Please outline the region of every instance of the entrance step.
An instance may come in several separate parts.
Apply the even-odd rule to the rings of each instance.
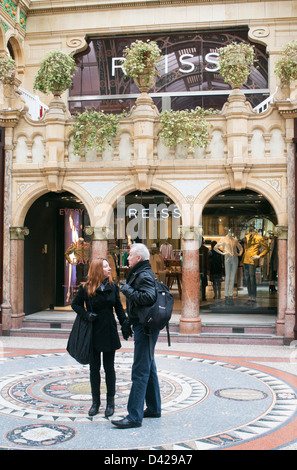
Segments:
[[[260,321],[254,323],[248,322],[247,323],[237,322],[235,318],[233,322],[212,322],[202,321],[202,332],[199,334],[183,334],[179,333],[179,321],[174,321],[170,322],[170,336],[172,342],[196,343],[243,344],[284,345],[284,338],[276,335],[276,331],[275,322],[265,322],[261,323]],[[23,320],[23,324],[21,329],[11,329],[11,336],[43,337],[46,338],[68,338],[73,324],[73,319],[66,320],[32,319],[29,316]],[[166,342],[167,338],[166,328],[160,332],[159,341]]]

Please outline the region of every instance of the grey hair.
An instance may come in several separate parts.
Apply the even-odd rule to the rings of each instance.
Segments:
[[[134,252],[136,255],[141,257],[143,261],[148,260],[149,260],[150,256],[150,254],[148,249],[145,244],[139,243],[134,243],[136,244],[132,244],[130,250]]]

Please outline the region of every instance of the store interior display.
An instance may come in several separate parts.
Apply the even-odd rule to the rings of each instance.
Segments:
[[[241,313],[254,314],[277,314],[278,252],[278,242],[275,228],[277,223],[274,211],[270,204],[262,195],[249,191],[241,191],[237,192],[229,190],[215,196],[206,205],[202,214],[202,225],[203,237],[199,252],[200,290],[200,314],[214,313],[223,314]],[[68,192],[60,195],[47,194],[38,200],[29,211],[25,222],[31,232],[25,241],[25,301],[26,315],[44,309],[49,305],[66,307],[70,305],[71,299],[87,273],[89,260],[91,256],[92,238],[86,236],[85,227],[91,223],[82,202]],[[175,204],[168,196],[157,191],[144,192],[138,191],[126,196],[122,223],[126,228],[130,225],[130,231],[126,230],[126,236],[117,238],[117,217],[115,216],[114,238],[108,240],[108,261],[112,269],[113,280],[120,284],[125,283],[129,269],[127,258],[132,244],[136,242],[144,242],[148,247],[151,254],[150,260],[153,271],[158,279],[168,285],[175,298],[174,311],[180,314],[182,303],[183,241],[177,233],[177,227],[183,223]],[[44,230],[35,224],[36,217],[42,218]],[[42,266],[46,266],[45,276],[40,276]],[[35,260],[36,269],[32,269],[31,259]],[[35,290],[31,293],[30,286],[34,286]],[[40,251],[40,245],[47,248]]]

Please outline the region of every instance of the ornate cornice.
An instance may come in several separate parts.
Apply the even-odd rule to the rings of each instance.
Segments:
[[[149,0],[133,1],[129,0],[117,1],[110,1],[103,0],[99,3],[98,0],[89,0],[88,5],[79,5],[72,0],[64,0],[63,2],[60,0],[38,0],[36,1],[32,0],[28,15],[45,15],[65,12],[65,13],[77,11],[87,11],[94,10],[130,8],[154,8],[158,6],[174,6],[197,5],[195,6],[210,4],[217,5],[222,5],[222,0]],[[247,3],[246,0],[224,0],[224,4],[233,4],[235,3],[240,4]],[[279,2],[279,0],[266,0],[270,3]],[[252,1],[262,3],[264,0],[254,0]]]

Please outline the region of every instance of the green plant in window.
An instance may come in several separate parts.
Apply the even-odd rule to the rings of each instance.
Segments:
[[[247,80],[251,72],[251,68],[254,63],[254,46],[242,42],[240,43],[232,42],[232,43],[218,50],[219,54],[218,60],[220,67],[220,73],[223,77],[225,82],[230,84],[234,88],[240,88]]]
[[[179,144],[184,144],[191,148],[198,146],[204,148],[208,145],[208,133],[206,116],[210,114],[215,114],[218,112],[211,109],[205,110],[200,107],[196,107],[194,110],[168,111],[163,111],[160,116],[161,131],[160,131],[159,136],[164,142],[167,147],[175,147]]]
[[[76,121],[72,127],[71,132],[73,136],[74,150],[75,154],[80,155],[84,155],[91,150],[97,150],[102,151],[105,147],[106,143],[112,146],[112,140],[117,134],[119,122],[120,118],[124,115],[105,114],[104,112],[90,111],[87,110],[77,116]]]
[[[16,64],[14,60],[9,56],[4,53],[3,53],[1,54],[0,55],[0,80],[5,83],[12,83],[15,77],[16,68]]]
[[[56,50],[50,52],[42,61],[34,81],[34,89],[40,91],[45,94],[53,93],[56,94],[61,94],[71,86],[73,74],[75,70],[76,66],[74,59],[68,54],[60,50]]]
[[[280,79],[281,83],[285,86],[289,85],[291,81],[297,80],[297,39],[295,41],[288,43],[283,49],[279,59],[275,65],[275,73]]]

